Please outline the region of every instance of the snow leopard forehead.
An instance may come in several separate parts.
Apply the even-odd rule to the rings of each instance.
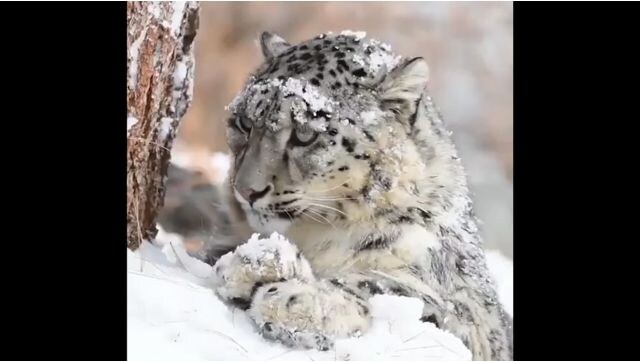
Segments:
[[[304,41],[296,45],[286,45],[281,52],[267,57],[264,62],[250,78],[245,87],[228,107],[233,113],[250,119],[254,127],[264,127],[274,132],[283,128],[302,125],[321,131],[326,130],[328,120],[340,121],[344,124],[366,124],[373,116],[379,107],[375,95],[375,86],[381,82],[387,74],[399,64],[403,58],[394,54],[390,46],[373,39],[366,38],[364,33],[345,31],[340,34],[322,34],[310,40]]]

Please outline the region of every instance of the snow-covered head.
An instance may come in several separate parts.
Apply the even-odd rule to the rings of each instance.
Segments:
[[[439,119],[430,120],[431,124],[416,125],[420,102],[431,102],[424,94],[428,78],[428,67],[422,58],[405,59],[392,53],[390,47],[373,39],[366,39],[364,34],[347,31],[339,35],[324,34],[292,46],[281,37],[266,32],[261,35],[261,46],[265,61],[250,77],[244,88],[228,107],[231,113],[228,122],[227,138],[235,162],[229,173],[236,199],[241,203],[251,225],[257,231],[268,232],[275,231],[284,232],[294,222],[334,223],[354,219],[369,219],[374,217],[372,209],[381,211],[399,207],[405,208],[426,185],[421,181],[429,175],[427,162],[435,149],[436,143],[442,141]],[[416,139],[413,133],[417,130],[423,133]],[[434,136],[433,144],[422,144]]]

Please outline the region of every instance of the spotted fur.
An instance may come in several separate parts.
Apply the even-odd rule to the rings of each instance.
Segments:
[[[468,192],[465,175],[454,146],[427,91],[428,68],[422,58],[397,58],[386,44],[351,34],[325,35],[294,45],[275,35],[265,32],[260,39],[265,61],[250,77],[244,89],[229,107],[228,140],[235,159],[228,180],[230,213],[238,240],[246,240],[254,231],[268,235],[275,230],[285,235],[299,251],[300,274],[288,275],[278,282],[269,276],[278,265],[243,268],[241,255],[216,269],[216,288],[227,301],[237,297],[265,336],[292,346],[330,348],[333,339],[365,332],[369,325],[368,299],[372,294],[385,293],[418,297],[425,302],[423,319],[455,334],[469,347],[475,360],[512,360],[511,322],[498,300],[488,271]]]

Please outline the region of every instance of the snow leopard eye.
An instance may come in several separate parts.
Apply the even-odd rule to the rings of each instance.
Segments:
[[[233,154],[239,154],[247,146],[248,142],[246,136],[242,135],[236,133],[236,135],[232,135],[230,134],[227,139],[228,141],[228,145]]]
[[[294,129],[291,133],[290,139],[289,140],[289,144],[294,147],[301,146],[307,146],[311,144],[316,140],[318,136],[318,132],[311,130],[304,130]]]
[[[234,116],[229,119],[228,124],[227,139],[227,143],[230,149],[234,154],[239,154],[247,145],[249,136],[251,131],[250,126],[247,130],[247,125],[240,120],[241,116]]]
[[[246,134],[249,134],[251,130],[252,126],[252,122],[246,117],[242,116],[237,116],[236,119],[236,124],[238,128]]]

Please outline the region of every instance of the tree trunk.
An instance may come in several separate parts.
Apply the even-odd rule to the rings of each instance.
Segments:
[[[127,42],[128,50],[127,99],[128,103],[127,134],[127,246],[133,250],[137,249],[142,241],[155,239],[157,231],[155,226],[157,213],[163,204],[165,190],[164,186],[170,157],[170,150],[180,121],[192,101],[194,67],[193,42],[198,26],[199,2],[127,2],[128,35]]]

